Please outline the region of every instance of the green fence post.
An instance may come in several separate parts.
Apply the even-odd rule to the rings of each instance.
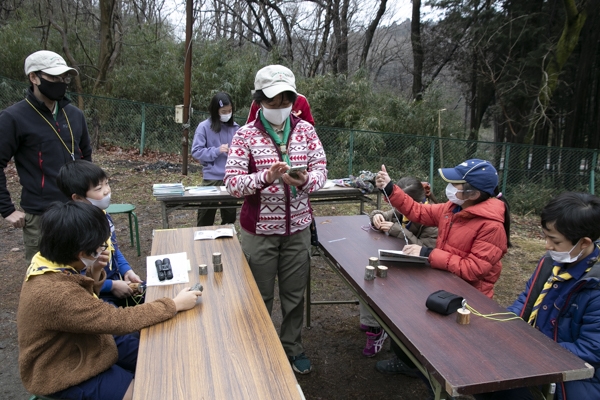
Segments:
[[[590,192],[591,194],[595,194],[595,170],[597,163],[597,158],[598,152],[596,149],[593,153],[591,169],[590,176]]]
[[[433,192],[434,186],[434,158],[435,144],[435,140],[431,139],[430,152],[430,160],[429,179],[430,187],[432,192]]]
[[[354,135],[354,131],[350,131],[349,150],[349,162],[348,166],[349,170],[348,174],[349,176],[352,175],[353,159],[353,149]]]
[[[509,171],[508,164],[509,166],[510,152],[510,144],[506,143],[506,148],[503,167],[504,167],[502,183],[502,187],[501,191],[502,193],[506,193],[506,189],[507,179]]]
[[[141,113],[141,120],[142,118],[141,125],[141,131],[140,150],[140,155],[144,155],[143,154],[145,143],[145,103],[142,103],[141,108],[142,106]]]

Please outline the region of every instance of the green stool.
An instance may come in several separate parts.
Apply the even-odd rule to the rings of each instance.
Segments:
[[[107,213],[112,215],[117,214],[128,214],[129,220],[130,238],[131,246],[134,246],[132,218],[135,223],[135,232],[137,247],[137,252],[138,258],[141,254],[140,249],[140,245],[138,225],[138,221],[137,216],[134,211],[136,207],[131,204],[111,204],[106,211]]]

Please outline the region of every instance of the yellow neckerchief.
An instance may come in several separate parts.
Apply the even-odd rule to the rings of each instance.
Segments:
[[[62,110],[67,122],[69,129],[71,137],[71,151],[67,146],[52,123],[46,119],[34,105],[27,99],[25,99],[30,106],[44,119],[53,130],[65,148],[70,154],[73,160],[75,160],[74,151],[75,150],[74,145],[74,137],[70,123],[66,113],[63,108]],[[58,103],[57,106],[58,108]]]
[[[543,287],[535,302],[533,307],[529,318],[527,322],[531,325],[535,327],[536,325],[539,309],[543,300],[550,290],[552,289],[555,282],[563,282],[568,280],[573,279],[573,277],[568,270],[568,268],[564,268],[564,266],[558,265],[553,265],[552,273],[550,277],[546,282]],[[584,274],[589,272],[593,265],[585,270]]]
[[[410,226],[411,222],[407,217],[403,215],[402,222],[402,227],[408,229]],[[429,204],[429,202],[427,198],[426,198],[424,202],[421,203],[423,204]]]
[[[110,271],[111,269],[112,271],[112,261],[113,257],[112,257],[115,251],[115,248],[112,243],[112,232],[113,234],[112,230],[109,237],[106,242],[108,246],[107,248],[109,251],[110,257],[109,255],[109,260],[107,265]],[[106,209],[102,211],[107,215]],[[112,223],[112,229],[114,229],[114,223]]]
[[[26,277],[26,281],[32,276],[40,275],[51,272],[56,273],[63,273],[69,275],[78,275],[82,274],[73,267],[69,265],[58,264],[50,261],[45,258],[38,252],[34,256],[30,265],[27,270]],[[92,291],[93,296],[98,299],[98,295]]]
[[[50,272],[57,273],[64,273],[68,275],[75,274],[77,275],[81,273],[70,265],[58,264],[50,261],[45,258],[38,252],[34,256],[30,265],[27,270],[26,277],[26,281],[32,276],[45,274]]]

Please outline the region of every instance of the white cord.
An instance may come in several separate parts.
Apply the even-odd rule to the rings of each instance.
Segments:
[[[410,244],[407,238],[404,230],[402,224],[402,220],[397,217],[396,211],[391,202],[385,190],[384,189],[380,189],[384,194],[388,203],[392,208],[393,213],[396,219],[399,223],[400,228],[403,235],[406,243],[407,245]]]

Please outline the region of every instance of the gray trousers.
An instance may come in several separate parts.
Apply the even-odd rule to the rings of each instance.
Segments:
[[[268,311],[271,315],[273,306],[275,282],[277,277],[283,319],[279,335],[283,348],[288,356],[296,356],[304,351],[301,341],[301,332],[303,323],[304,307],[304,295],[308,281],[310,262],[310,229],[308,228],[291,236],[272,235],[272,236],[253,235],[242,229],[241,234],[241,246]]]
[[[360,323],[366,326],[373,327],[380,327],[380,325],[370,312],[367,309],[363,304],[364,303],[360,302]]]

